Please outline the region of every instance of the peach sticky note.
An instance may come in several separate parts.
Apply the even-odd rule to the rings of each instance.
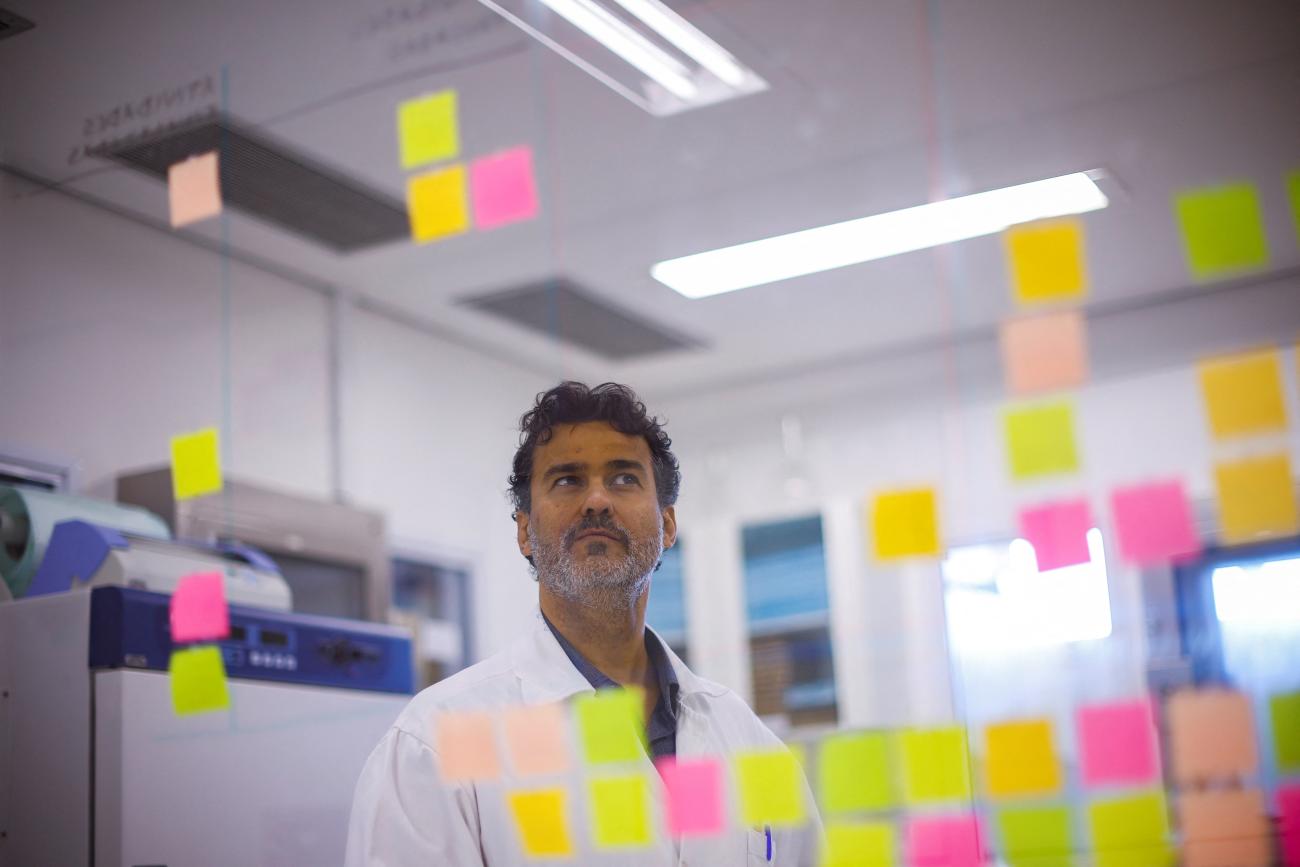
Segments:
[[[173,651],[169,663],[169,675],[173,707],[176,715],[186,715],[230,708],[230,701],[224,664],[219,647],[212,645],[204,645]]]
[[[177,435],[170,440],[171,463],[173,492],[178,501],[221,491],[223,485],[218,433],[215,428],[207,428],[195,432]]]
[[[1070,809],[1063,806],[1034,806],[999,810],[995,820],[1003,858],[1010,867],[1078,867],[1073,855]]]
[[[1082,222],[1077,218],[1061,218],[1014,226],[1004,232],[1004,240],[1015,297],[1021,304],[1076,299],[1087,293],[1087,283]]]
[[[910,819],[906,828],[908,863],[914,867],[983,867],[986,857],[981,831],[977,817],[969,814],[951,816],[939,816]]]
[[[1087,786],[1128,785],[1148,783],[1157,777],[1158,769],[1156,731],[1150,702],[1146,698],[1121,702],[1079,707],[1076,716],[1076,728],[1081,759],[1083,781]]]
[[[508,793],[508,802],[517,827],[522,851],[528,857],[567,857],[573,855],[573,844],[568,829],[566,794],[562,788],[529,790]]]
[[[1007,389],[1014,394],[1023,395],[1075,387],[1084,383],[1088,374],[1086,323],[1081,313],[1074,311],[1064,311],[1012,319],[1003,323],[1000,330],[1000,343]]]
[[[440,773],[447,781],[488,780],[500,777],[501,767],[495,738],[493,716],[487,712],[442,712],[433,719],[434,742],[438,757]]]
[[[1271,833],[1261,792],[1256,789],[1224,789],[1185,793],[1178,798],[1179,821],[1183,836],[1183,867],[1271,867]]]
[[[1289,459],[1285,453],[1218,464],[1214,469],[1223,542],[1233,544],[1267,538],[1294,534],[1300,525]]]
[[[1114,489],[1110,497],[1111,513],[1116,529],[1121,556],[1125,561],[1141,566],[1155,565],[1187,559],[1200,552],[1201,546],[1193,521],[1191,507],[1183,484],[1176,479],[1131,485]]]
[[[1019,720],[990,725],[985,729],[987,786],[990,795],[995,798],[1016,797],[1052,794],[1060,790],[1062,781],[1061,766],[1054,747],[1051,721],[1044,720]]]
[[[662,782],[666,800],[665,817],[669,834],[675,836],[693,836],[719,834],[727,821],[724,806],[724,771],[722,763],[717,759],[707,757],[683,759],[666,756],[655,761]]]
[[[477,228],[487,229],[534,218],[538,213],[538,201],[533,164],[533,153],[530,147],[523,146],[475,159],[470,165],[470,181],[474,218]]]
[[[970,762],[965,730],[960,725],[927,729],[909,729],[900,733],[901,747],[903,790],[907,803],[911,805],[969,799],[971,795]]]
[[[1182,234],[1186,256],[1191,273],[1198,279],[1209,279],[1267,265],[1268,249],[1257,189],[1250,183],[1235,183],[1227,185],[1190,190],[1175,197],[1174,207]]]
[[[222,199],[220,187],[218,153],[213,151],[172,164],[168,170],[168,184],[170,219],[172,227],[181,227],[220,214],[222,210]]]
[[[579,696],[574,705],[585,761],[594,764],[639,761],[646,756],[645,736],[642,718],[643,693],[638,686],[614,689],[603,689]]]
[[[229,633],[229,622],[228,609],[224,591],[224,577],[219,571],[189,575],[181,579],[172,595],[169,608],[171,636],[173,642],[184,642],[214,640],[227,637]]]
[[[896,834],[892,824],[885,822],[833,822],[827,823],[825,831],[825,853],[820,863],[822,867],[893,867],[896,863]]]
[[[1176,781],[1183,786],[1213,781],[1223,781],[1253,775],[1258,765],[1253,715],[1249,698],[1241,692],[1218,688],[1181,689],[1167,701],[1166,710],[1170,735],[1170,757]]]
[[[432,162],[454,158],[459,154],[458,100],[456,91],[448,89],[423,97],[401,103],[398,108],[398,131],[401,165],[403,169],[409,169]]]
[[[934,557],[941,553],[935,490],[931,488],[916,488],[883,492],[875,496],[872,506],[871,531],[877,559],[890,560],[911,557]]]
[[[848,812],[886,810],[895,806],[897,802],[888,736],[885,732],[843,732],[823,739],[820,749],[817,774],[821,796],[820,805],[827,814]]]
[[[647,846],[651,841],[649,813],[649,788],[647,779],[639,773],[591,779],[588,784],[588,800],[592,815],[593,841],[598,848],[621,848]]]
[[[556,703],[536,706],[511,707],[505,710],[503,716],[505,739],[512,766],[519,776],[528,776],[561,773],[570,767],[571,751],[567,734],[566,719],[563,707]]]
[[[1269,704],[1276,767],[1281,774],[1300,773],[1300,691],[1276,694],[1270,697]]]
[[[734,756],[734,769],[740,802],[742,821],[748,826],[779,825],[795,825],[804,822],[805,811],[802,775],[796,754],[784,747],[772,750],[741,753]]]
[[[1174,853],[1169,841],[1169,826],[1166,805],[1162,794],[1151,793],[1096,802],[1088,806],[1088,819],[1096,867],[1170,867],[1174,862]]]
[[[1300,783],[1279,787],[1276,793],[1279,821],[1280,847],[1285,867],[1300,867]]]
[[[1273,349],[1207,360],[1199,365],[1198,371],[1201,390],[1211,430],[1216,439],[1223,440],[1231,437],[1267,433],[1284,430],[1287,422],[1283,393],[1280,353]]]
[[[469,225],[464,165],[456,164],[451,166],[412,177],[408,182],[407,201],[413,239],[418,243],[426,243],[464,232]]]
[[[1042,572],[1089,562],[1090,556],[1086,535],[1095,524],[1086,497],[1038,505],[1020,510],[1018,518],[1020,533],[1034,548],[1038,570]]]
[[[1019,480],[1078,471],[1079,463],[1074,427],[1074,411],[1071,402],[1060,401],[1007,409],[1004,416],[1004,428],[1010,469],[1013,478]]]

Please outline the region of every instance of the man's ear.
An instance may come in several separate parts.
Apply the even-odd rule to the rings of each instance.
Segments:
[[[675,506],[669,505],[662,510],[663,528],[663,547],[665,550],[672,547],[675,543],[677,532],[677,527],[675,513]]]
[[[528,513],[516,509],[514,515],[517,531],[517,544],[522,555],[526,558],[531,558],[532,554],[531,548],[531,544],[528,538],[529,517]]]

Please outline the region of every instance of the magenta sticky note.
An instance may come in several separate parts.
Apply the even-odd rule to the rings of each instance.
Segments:
[[[1038,505],[1021,510],[1019,514],[1020,532],[1035,550],[1037,565],[1040,572],[1089,562],[1090,558],[1086,535],[1094,524],[1087,499],[1080,498]]]
[[[538,212],[538,203],[531,147],[521,146],[474,160],[470,167],[470,182],[475,224],[481,229],[489,229],[536,217]]]
[[[721,833],[726,821],[723,799],[724,771],[719,760],[707,758],[678,759],[671,757],[663,757],[655,762],[663,784],[666,803],[665,817],[669,833],[675,836],[695,836]]]
[[[1201,545],[1195,530],[1189,501],[1182,483],[1176,480],[1117,487],[1111,494],[1111,513],[1116,526],[1121,556],[1126,561],[1140,566],[1153,565],[1186,559],[1199,553]]]
[[[172,642],[187,642],[213,640],[227,637],[229,633],[229,616],[224,591],[224,579],[220,572],[193,574],[182,578],[172,596],[170,606],[170,621]]]
[[[1084,784],[1090,786],[1144,784],[1155,780],[1158,773],[1157,736],[1152,707],[1147,698],[1113,703],[1084,706],[1077,711],[1076,723]]]
[[[933,816],[913,818],[908,822],[906,834],[908,863],[914,867],[982,867],[985,861],[983,838],[977,817],[970,814],[944,816]]]
[[[1279,819],[1280,844],[1284,866],[1289,867],[1300,867],[1300,783],[1279,787],[1276,794]]]

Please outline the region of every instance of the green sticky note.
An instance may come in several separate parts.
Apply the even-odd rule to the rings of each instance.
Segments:
[[[1096,867],[1166,867],[1173,864],[1175,853],[1170,845],[1167,809],[1162,793],[1152,793],[1096,802],[1087,807]]]
[[[828,813],[887,810],[895,806],[897,801],[889,752],[888,736],[881,732],[856,732],[832,736],[823,741],[819,754],[818,777],[822,807]]]
[[[883,822],[832,822],[827,825],[825,835],[825,853],[820,863],[822,867],[893,867],[896,862],[896,832],[891,824]]]
[[[1004,426],[1008,458],[1012,476],[1018,480],[1050,475],[1077,472],[1079,465],[1078,453],[1076,444],[1073,406],[1067,402],[1061,401],[1009,409],[1004,414]]]
[[[401,164],[403,169],[409,169],[429,163],[456,157],[460,150],[458,126],[458,101],[456,91],[451,89],[401,103],[398,109],[398,129]]]
[[[1300,244],[1300,169],[1288,174],[1286,182],[1293,220],[1297,235],[1297,243]]]
[[[1075,867],[1071,834],[1069,808],[1062,806],[1042,806],[999,810],[996,816],[997,832],[1000,838],[1003,858],[1010,867]]]
[[[1277,768],[1282,773],[1291,773],[1300,772],[1300,691],[1275,695],[1270,698],[1270,714]]]
[[[1236,183],[1227,185],[1191,190],[1175,197],[1175,208],[1191,273],[1198,279],[1207,279],[1267,265],[1268,251],[1257,189],[1250,183]]]
[[[596,764],[639,761],[645,757],[647,752],[642,716],[643,694],[640,688],[629,687],[614,689],[603,689],[579,697],[574,704],[584,756],[589,763]]]
[[[593,779],[589,783],[588,791],[592,812],[592,822],[595,845],[604,848],[647,846],[652,841],[648,811],[649,789],[646,777],[637,774]]]
[[[169,664],[169,677],[174,711],[179,716],[229,708],[230,702],[225,671],[219,647],[212,644],[173,651]]]
[[[214,428],[206,428],[194,432],[177,435],[170,439],[170,448],[173,491],[175,499],[182,500],[219,492],[223,484],[218,431]]]
[[[970,799],[971,795],[970,764],[965,730],[960,725],[931,729],[913,729],[901,733],[904,796],[909,805]]]
[[[801,771],[797,756],[789,749],[780,748],[773,750],[739,754],[734,758],[743,822],[750,826],[777,825],[796,825],[804,822],[805,812]]]

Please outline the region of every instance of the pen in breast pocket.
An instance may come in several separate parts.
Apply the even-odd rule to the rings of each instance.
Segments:
[[[773,861],[773,843],[772,832],[770,826],[765,826],[766,848],[766,859],[769,863]]]

